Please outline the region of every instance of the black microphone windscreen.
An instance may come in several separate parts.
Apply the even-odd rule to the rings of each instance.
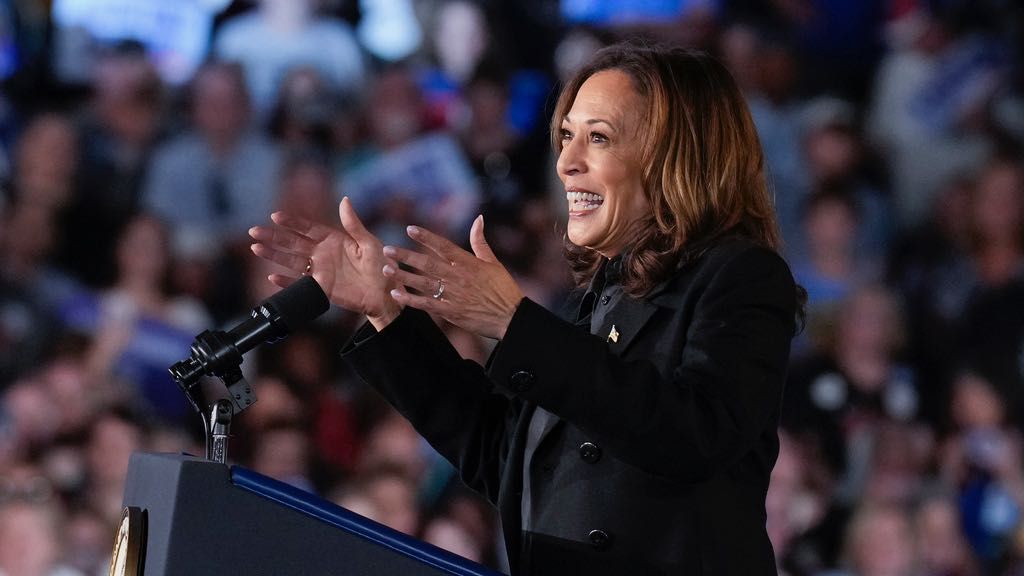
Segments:
[[[286,288],[274,294],[266,300],[266,305],[276,310],[280,315],[281,320],[289,331],[308,323],[328,310],[330,306],[329,299],[317,282],[311,276],[304,276]]]

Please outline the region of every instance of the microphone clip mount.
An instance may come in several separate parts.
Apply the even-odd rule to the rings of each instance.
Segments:
[[[227,448],[232,418],[252,405],[257,400],[255,390],[245,379],[241,370],[242,355],[233,346],[225,347],[222,342],[229,341],[224,332],[207,330],[198,335],[191,347],[192,353],[189,358],[170,367],[170,374],[203,421],[206,444],[206,458],[211,461],[225,464],[227,460]],[[219,398],[207,404],[200,384],[205,373],[221,379],[227,391],[227,398]],[[229,350],[230,352],[213,358],[210,353],[215,350]]]

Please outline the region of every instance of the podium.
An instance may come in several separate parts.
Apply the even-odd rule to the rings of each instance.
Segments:
[[[500,576],[498,572],[401,533],[296,488],[251,471],[185,455],[136,453],[131,456],[123,504],[126,508],[115,549],[121,546],[122,561],[128,560],[123,573],[147,576],[205,575],[323,575],[356,576],[394,575],[407,576],[429,575]]]

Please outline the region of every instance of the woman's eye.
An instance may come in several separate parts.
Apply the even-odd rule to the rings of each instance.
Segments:
[[[571,132],[567,130],[563,129],[560,133],[560,138],[564,141],[571,140],[572,136]]]
[[[608,142],[607,136],[601,133],[593,132],[591,135],[591,140],[596,143],[604,143]]]

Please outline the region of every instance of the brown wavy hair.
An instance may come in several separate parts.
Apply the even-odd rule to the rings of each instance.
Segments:
[[[628,75],[647,108],[640,115],[645,125],[639,127],[644,193],[652,209],[651,214],[635,224],[634,241],[622,254],[622,280],[625,291],[632,296],[642,296],[671,275],[680,264],[693,258],[726,235],[739,235],[777,251],[781,244],[774,210],[765,179],[763,153],[749,110],[732,76],[721,63],[703,52],[661,46],[623,43],[601,49],[590,63],[576,73],[561,90],[551,122],[552,146],[561,154],[560,126],[568,113],[582,84],[591,76],[604,70],[618,70]],[[573,245],[566,240],[566,254],[579,285],[585,286],[601,264],[601,255],[590,249]]]

